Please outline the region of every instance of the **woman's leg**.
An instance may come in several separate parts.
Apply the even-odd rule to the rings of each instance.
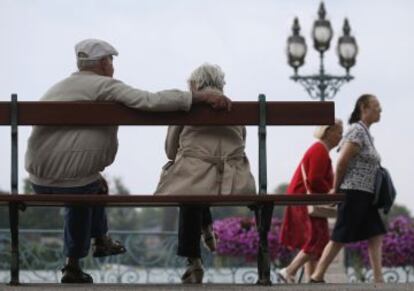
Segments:
[[[310,260],[306,262],[304,266],[305,268],[305,273],[307,280],[310,280],[311,276],[315,270],[317,265],[318,261],[317,259],[311,258]]]
[[[187,257],[187,268],[181,278],[182,283],[186,283],[197,284],[202,283],[204,273],[201,258],[200,242],[202,221],[202,208],[195,206],[181,206],[180,209],[179,223],[178,240],[178,246],[177,255]]]
[[[212,252],[216,250],[217,245],[216,238],[213,228],[213,221],[211,212],[209,207],[205,206],[201,207],[203,208],[200,208],[202,212],[202,223],[201,221],[202,229],[202,233],[201,231],[202,239],[203,243],[208,250]]]
[[[374,278],[374,282],[377,283],[383,283],[384,281],[382,271],[382,249],[383,235],[379,235],[368,239],[368,250],[371,267],[373,271]]]
[[[289,265],[284,269],[286,269],[286,273],[289,277],[290,276],[294,277],[299,269],[307,263],[311,258],[312,257],[308,254],[307,254],[301,250],[294,258]]]
[[[203,229],[204,229],[211,226],[213,223],[212,215],[209,207],[205,206],[204,206],[202,207],[201,208],[202,213],[201,224]]]
[[[337,255],[344,245],[345,244],[341,243],[335,242],[331,240],[325,247],[321,257],[316,266],[315,270],[311,276],[310,279],[314,280],[315,281],[322,281],[324,278],[325,273],[329,266]]]
[[[178,248],[177,255],[192,258],[201,258],[200,240],[201,236],[202,212],[200,207],[194,206],[181,206],[180,209],[179,219],[178,240]]]

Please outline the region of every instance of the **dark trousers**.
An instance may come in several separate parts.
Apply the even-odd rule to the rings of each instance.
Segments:
[[[91,238],[102,237],[107,233],[108,229],[105,208],[101,206],[66,206],[64,214],[64,253],[66,257],[77,258],[81,258],[86,257],[89,251]],[[32,184],[34,191],[39,194],[102,194],[105,190],[100,180],[87,185],[79,187],[70,187],[65,188],[61,187],[49,187]]]
[[[212,222],[212,218],[210,208],[205,206],[181,206],[180,209],[179,221],[178,238],[178,247],[177,254],[180,256],[197,258],[201,258],[201,250],[200,245],[201,233],[202,229],[213,223]]]

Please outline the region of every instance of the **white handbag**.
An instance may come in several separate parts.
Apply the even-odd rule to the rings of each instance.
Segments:
[[[328,205],[307,205],[307,208],[309,216],[313,217],[324,218],[335,218],[337,215],[337,208],[336,206]],[[302,178],[305,186],[306,192],[309,196],[311,193],[310,189],[308,185],[307,176],[304,167],[303,162],[301,165]]]

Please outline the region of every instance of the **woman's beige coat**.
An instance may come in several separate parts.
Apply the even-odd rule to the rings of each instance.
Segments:
[[[246,134],[245,127],[241,126],[225,126],[213,127],[191,126],[169,126],[165,146],[167,156],[170,160],[163,168],[159,184],[154,194],[159,195],[177,194],[190,195],[205,194],[218,195],[241,194],[249,194],[254,195],[256,192],[254,178],[251,173],[248,159],[245,154],[245,140]]]

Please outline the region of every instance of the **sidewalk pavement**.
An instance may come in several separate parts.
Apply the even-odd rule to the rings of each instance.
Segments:
[[[414,283],[400,284],[374,284],[362,283],[360,284],[278,284],[271,286],[262,286],[243,284],[212,284],[192,285],[170,284],[113,284],[102,284],[86,285],[68,284],[64,285],[58,284],[23,284],[19,286],[11,286],[0,283],[0,291],[55,291],[59,290],[66,291],[124,291],[130,290],[147,291],[184,291],[197,290],[208,291],[212,290],[239,291],[246,291],[250,290],[265,291],[326,291],[330,290],[335,291],[369,291],[373,290],[378,291],[414,291]]]

